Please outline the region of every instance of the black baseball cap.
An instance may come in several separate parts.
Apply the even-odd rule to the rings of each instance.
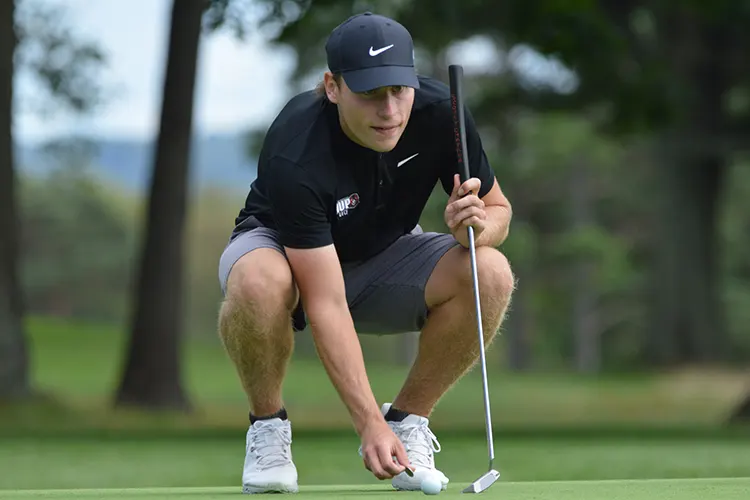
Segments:
[[[412,37],[406,28],[395,20],[369,12],[365,12],[351,17],[335,28],[330,35],[326,44],[327,63],[330,71],[342,75],[348,87],[355,92],[363,92],[386,86],[404,86],[420,88],[414,64],[414,49]]]

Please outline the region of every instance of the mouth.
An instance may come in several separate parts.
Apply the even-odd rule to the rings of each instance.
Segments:
[[[372,126],[371,128],[377,133],[382,136],[387,137],[391,137],[396,135],[400,128],[400,126],[397,125],[393,126],[386,126],[380,127]]]

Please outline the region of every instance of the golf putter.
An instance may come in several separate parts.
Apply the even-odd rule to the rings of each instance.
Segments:
[[[493,468],[494,458],[494,451],[490,407],[483,329],[482,326],[475,244],[473,227],[469,226],[468,231],[468,236],[473,282],[476,314],[480,352],[480,357],[484,397],[485,418],[489,460],[488,471],[464,489],[462,493],[480,493],[486,490],[499,479],[500,473]],[[454,126],[454,139],[456,147],[457,160],[462,183],[470,178],[469,160],[466,139],[463,89],[462,87],[463,69],[462,65],[449,65],[449,72],[451,104]]]

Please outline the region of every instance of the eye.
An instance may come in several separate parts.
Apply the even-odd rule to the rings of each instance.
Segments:
[[[391,86],[391,90],[394,94],[398,94],[402,93],[405,89],[405,87],[403,86]]]

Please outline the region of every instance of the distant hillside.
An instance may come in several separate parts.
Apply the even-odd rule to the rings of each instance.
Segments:
[[[245,137],[241,135],[216,135],[196,138],[193,144],[191,171],[191,183],[193,187],[216,186],[245,190],[256,177],[256,160],[248,158]],[[147,188],[152,164],[152,158],[155,142],[141,142],[129,140],[105,140],[96,142],[94,156],[92,162],[94,170],[104,178],[129,190],[142,191]],[[17,150],[17,163],[22,170],[28,172],[43,172],[55,166],[53,161],[38,148],[21,145]]]

